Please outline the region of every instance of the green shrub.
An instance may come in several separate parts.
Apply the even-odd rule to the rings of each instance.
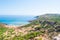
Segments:
[[[43,33],[41,32],[32,32],[34,33],[29,33],[23,36],[24,38],[28,40],[29,39],[31,39],[35,37],[40,35],[41,34]]]
[[[0,35],[4,33],[7,29],[8,28],[2,27],[0,27]]]

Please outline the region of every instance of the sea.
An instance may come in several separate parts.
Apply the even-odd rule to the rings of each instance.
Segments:
[[[9,25],[24,25],[30,23],[28,21],[36,19],[35,16],[30,16],[26,15],[28,16],[22,15],[0,15],[0,23],[3,23]]]

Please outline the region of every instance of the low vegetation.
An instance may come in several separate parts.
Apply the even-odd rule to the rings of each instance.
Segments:
[[[28,24],[20,27],[21,27],[15,30],[15,29],[12,29],[12,28],[6,28],[4,25],[0,24],[0,40],[41,40],[45,38],[47,40],[48,39],[48,40],[52,40],[54,36],[58,35],[60,33],[60,14],[45,14],[45,15],[37,16],[35,20],[30,21],[30,24]],[[19,30],[23,32],[18,32]],[[18,29],[20,29],[18,30]],[[16,31],[17,31],[17,32]],[[25,34],[26,33],[26,34]],[[42,37],[41,37],[42,36]]]

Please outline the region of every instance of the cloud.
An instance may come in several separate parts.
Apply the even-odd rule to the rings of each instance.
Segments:
[[[43,10],[37,9],[30,9],[28,10],[0,10],[0,15],[32,15],[37,16],[35,15],[40,15],[44,14],[49,13],[55,14],[56,13],[60,14],[60,12],[57,10],[55,10],[51,9],[53,10],[49,9],[41,9]]]

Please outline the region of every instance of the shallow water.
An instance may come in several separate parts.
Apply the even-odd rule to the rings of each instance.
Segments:
[[[35,19],[34,16],[28,16],[16,15],[0,15],[0,23],[4,23],[10,25],[15,25],[28,24],[29,22],[27,21]]]

